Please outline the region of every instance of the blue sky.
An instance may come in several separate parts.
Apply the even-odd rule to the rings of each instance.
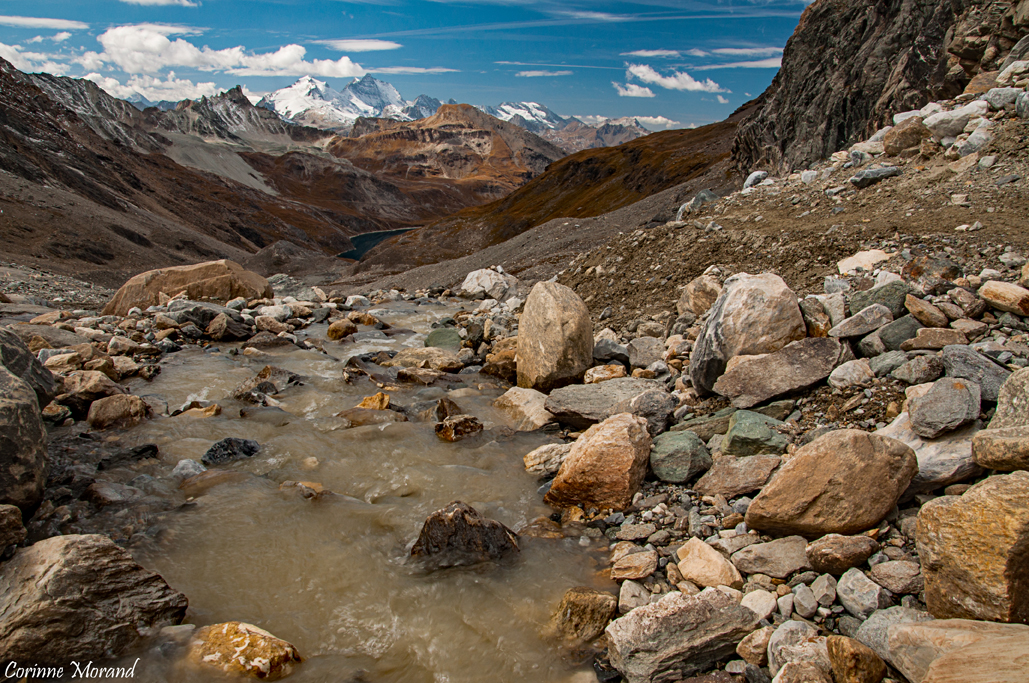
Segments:
[[[241,84],[254,96],[288,85],[302,75],[314,75],[338,89],[366,72],[394,84],[408,100],[422,94],[476,104],[498,104],[504,101],[537,101],[564,115],[612,117],[638,116],[653,129],[699,125],[722,119],[768,86],[777,69],[781,51],[809,0],[648,0],[636,3],[575,0],[496,0],[485,2],[446,0],[95,0],[0,1],[0,55],[22,70],[91,78],[114,95],[126,96],[135,90],[152,100],[194,98]]]

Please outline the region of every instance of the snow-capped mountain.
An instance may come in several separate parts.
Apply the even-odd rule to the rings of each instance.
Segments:
[[[556,114],[545,106],[534,102],[505,102],[495,107],[491,106],[479,106],[478,108],[488,114],[502,120],[512,122],[529,131],[537,134],[545,130],[558,130],[563,128],[571,121]]]
[[[153,106],[163,111],[173,110],[177,105],[177,102],[163,100],[155,102],[148,99],[140,93],[137,92],[124,99],[141,111]]]
[[[263,98],[257,106],[274,111],[287,120],[312,126],[331,129],[350,128],[358,117],[380,117],[408,121],[433,115],[440,104],[438,100],[422,95],[412,102],[405,101],[395,87],[370,75],[355,79],[340,90],[333,89],[325,82],[306,75],[290,86],[273,92]]]

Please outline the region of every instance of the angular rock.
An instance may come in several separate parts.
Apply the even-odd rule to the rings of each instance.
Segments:
[[[598,339],[594,345],[593,357],[595,361],[607,363],[612,362],[618,363],[628,368],[630,362],[627,348],[610,339]]]
[[[737,408],[747,408],[812,386],[825,379],[840,362],[844,347],[839,340],[827,338],[823,336],[792,342],[780,350],[770,354],[738,357],[738,361],[719,378],[712,388],[715,393],[728,397]]]
[[[217,442],[208,449],[201,458],[201,462],[208,467],[220,465],[237,460],[253,457],[260,451],[260,445],[257,441],[232,437],[228,437]]]
[[[876,377],[882,377],[891,373],[909,362],[905,353],[900,351],[889,351],[869,359],[869,365],[871,370]],[[942,372],[942,363],[941,365],[941,374]]]
[[[426,337],[424,344],[425,347],[430,347],[446,349],[455,353],[459,352],[462,346],[462,339],[459,333],[455,328],[443,327],[431,331]]]
[[[66,535],[49,538],[22,549],[6,563],[0,576],[0,646],[5,658],[26,663],[67,665],[72,660],[103,660],[119,657],[138,647],[151,629],[181,623],[187,607],[186,597],[173,589],[158,575],[139,566],[128,553],[103,535]]]
[[[212,339],[218,341],[240,341],[249,339],[253,334],[250,328],[244,324],[236,321],[223,313],[219,313],[205,328],[205,334]],[[113,338],[111,343],[115,343]]]
[[[885,348],[889,351],[900,350],[906,341],[917,337],[919,330],[923,329],[923,325],[912,315],[903,315],[879,329],[877,333]]]
[[[587,370],[584,376],[584,384],[593,384],[627,376],[625,366],[618,364],[616,365],[603,365],[593,367]]]
[[[900,606],[895,606],[878,610],[862,623],[854,634],[854,638],[866,645],[884,660],[893,663],[888,642],[890,628],[898,624],[923,622],[932,620],[932,616],[925,612]]]
[[[481,293],[488,297],[502,302],[516,294],[519,281],[516,277],[507,273],[503,273],[493,269],[485,268],[469,272],[460,286],[461,293],[466,296],[473,297]]]
[[[855,359],[844,363],[833,370],[828,379],[829,385],[838,389],[869,384],[875,380],[875,374],[872,370],[868,359]]]
[[[947,377],[961,378],[974,382],[980,387],[982,400],[992,402],[998,401],[1001,387],[1011,374],[1009,370],[999,365],[970,347],[961,345],[944,346],[941,357]]]
[[[846,536],[838,534],[828,534],[809,544],[805,550],[806,556],[812,568],[816,571],[839,576],[851,568],[863,564],[871,555],[879,550],[879,544],[873,539],[865,535],[851,536]]]
[[[887,671],[885,662],[875,652],[865,645],[854,639],[843,636],[828,636],[826,643],[834,681],[838,683],[880,683],[885,676]]]
[[[996,412],[989,425],[989,429],[997,429],[1020,426],[1029,426],[1029,368],[1022,368],[1011,374],[1005,381],[998,393],[997,406]]]
[[[707,670],[716,663],[732,655],[736,645],[744,636],[756,629],[759,620],[753,612],[737,603],[733,598],[715,589],[709,589],[692,597],[679,592],[671,592],[655,603],[640,607],[612,622],[606,629],[611,663],[630,683],[647,683],[680,679]]]
[[[631,580],[627,580],[622,582],[619,592],[618,603],[618,613],[625,614],[641,606],[649,604],[654,596],[650,592],[646,587],[641,584]]]
[[[1019,470],[1029,470],[1029,427],[1010,427],[1008,428],[983,430],[976,433],[972,440],[972,454],[978,464],[984,468],[1007,472]]]
[[[813,297],[806,297],[798,302],[807,327],[807,331],[808,337],[826,337],[832,326],[832,320],[821,302],[817,299]]]
[[[554,390],[545,401],[544,407],[560,422],[576,429],[585,429],[620,412],[618,408],[629,403],[634,399],[653,390],[664,391],[662,384],[653,380],[632,378],[617,378],[597,384],[569,386]]]
[[[793,590],[792,594],[794,599],[793,603],[794,611],[802,617],[806,619],[812,619],[817,612],[818,604],[812,591],[806,584],[799,584]]]
[[[1029,316],[1029,290],[1014,284],[995,280],[991,280],[982,286],[978,292],[979,296],[995,309],[1012,313],[1022,316]]]
[[[553,421],[553,415],[546,411],[544,406],[547,396],[532,389],[513,387],[494,401],[493,406],[507,418],[515,429],[519,431],[531,431],[539,429]]]
[[[655,337],[644,336],[632,340],[626,347],[628,352],[630,368],[645,368],[654,363],[662,360],[665,349],[663,342]]]
[[[862,170],[850,178],[849,182],[856,187],[863,189],[891,177],[902,175],[902,168],[889,166],[880,168]]]
[[[17,377],[5,367],[0,364],[0,504],[14,505],[28,512],[41,502],[49,470],[49,462],[47,450],[47,438],[36,393],[30,385]]]
[[[761,489],[768,481],[772,474],[782,461],[778,455],[756,455],[746,457],[720,456],[713,459],[713,465],[694,486],[695,490],[703,495],[721,495],[727,498],[734,498]]]
[[[337,341],[354,334],[359,331],[357,325],[353,322],[344,318],[336,320],[330,324],[326,331],[326,335],[329,340]]]
[[[862,336],[874,331],[894,320],[893,315],[887,307],[880,304],[874,304],[859,310],[859,312],[844,320],[829,330],[829,337],[846,338]]]
[[[26,538],[27,532],[22,521],[22,512],[17,506],[3,504],[5,505],[0,505],[0,555],[9,545],[21,543]]]
[[[196,630],[191,639],[187,655],[190,662],[198,668],[217,670],[225,674],[255,678],[268,681],[278,680],[290,675],[303,658],[294,646],[251,624],[235,621],[204,626]]]
[[[766,626],[755,631],[745,637],[739,644],[736,649],[736,653],[747,662],[755,666],[765,666],[768,661],[768,644],[772,635],[776,628],[772,626]]]
[[[754,276],[743,273],[727,279],[722,292],[710,311],[709,317],[699,335],[690,359],[690,376],[696,389],[702,394],[709,393],[724,371],[727,363],[733,356],[771,353],[780,349],[790,342],[802,339],[806,336],[806,326],[795,295],[780,277],[770,273]]]
[[[871,580],[859,569],[855,567],[850,569],[842,575],[837,584],[837,598],[847,611],[860,619],[867,619],[874,611],[890,606],[892,602],[888,593],[879,585]]]
[[[436,424],[434,429],[437,437],[441,440],[448,442],[456,442],[482,432],[484,428],[481,422],[475,417],[471,415],[460,414],[446,417],[443,421]]]
[[[653,389],[616,404],[613,408],[614,413],[627,413],[644,418],[647,422],[647,429],[652,437],[664,432],[667,428],[668,422],[677,405],[676,399],[664,389]]]
[[[58,392],[58,387],[54,377],[50,370],[46,368],[17,335],[6,329],[0,327],[0,365],[4,366],[8,371],[28,384],[35,394],[40,409],[46,407]]]
[[[923,124],[921,117],[916,116],[907,119],[892,128],[883,138],[883,144],[885,155],[896,156],[906,150],[920,147],[922,140],[932,136],[932,132]]]
[[[856,430],[841,430],[831,432],[800,448],[765,487],[749,507],[746,516],[747,526],[775,535],[800,535],[811,538],[830,533],[853,534],[876,526],[895,505],[917,471],[915,451],[899,441]]]
[[[918,563],[909,561],[889,561],[874,565],[871,569],[870,575],[871,579],[895,595],[910,594],[918,594],[922,590],[924,583]]]
[[[423,566],[432,569],[472,565],[488,561],[501,559],[509,553],[518,551],[517,534],[499,522],[485,518],[470,506],[458,500],[431,514],[424,523],[418,538],[412,547],[411,556],[419,559]]]
[[[909,294],[905,299],[905,306],[910,313],[921,323],[927,327],[946,327],[949,323],[947,316],[938,308],[929,302]]]
[[[731,558],[733,564],[744,573],[751,574],[758,573],[781,579],[789,578],[795,572],[811,568],[805,552],[808,542],[801,536],[791,536],[769,542],[750,545],[733,554]]]
[[[905,341],[901,344],[900,348],[905,351],[920,350],[938,350],[950,345],[964,345],[968,343],[967,337],[961,332],[955,329],[941,328],[922,328],[917,330],[916,336]]]
[[[831,574],[821,574],[811,585],[812,593],[819,604],[825,607],[831,606],[836,599],[837,591],[837,581]]]
[[[131,278],[118,290],[103,311],[103,315],[127,316],[130,308],[137,307],[143,309],[160,304],[162,294],[171,298],[184,291],[190,300],[206,299],[226,302],[238,297],[249,299],[271,298],[274,294],[267,280],[256,273],[244,269],[237,263],[225,259],[198,264],[164,268],[145,272]]]
[[[518,386],[546,392],[581,380],[586,369],[592,365],[593,351],[592,325],[587,307],[573,290],[557,283],[541,281],[534,286],[526,300],[519,327],[517,364]]]
[[[770,640],[768,648],[769,670],[775,674],[788,663],[807,661],[826,674],[830,670],[830,665],[824,637],[820,637],[816,628],[809,624],[801,621],[787,621],[777,627]]]
[[[962,619],[943,619],[920,623],[905,623],[892,626],[888,632],[888,649],[891,663],[912,683],[931,681],[954,683],[961,681],[989,681],[993,683],[1015,683],[1024,679],[1026,659],[1029,655],[1029,626],[1018,624],[1000,624]]]
[[[381,364],[386,367],[431,368],[429,369],[450,373],[457,372],[464,366],[455,354],[447,350],[433,347],[423,348],[406,348],[397,353],[391,360]]]
[[[590,428],[576,441],[561,467],[544,499],[547,504],[560,508],[581,504],[599,509],[623,509],[631,504],[632,498],[638,490],[646,473],[651,443],[645,419],[627,414],[617,414]]]
[[[923,384],[934,381],[942,375],[945,369],[943,362],[938,356],[918,356],[894,370],[891,374],[894,378],[912,385]]]
[[[688,283],[676,305],[679,316],[689,312],[699,316],[705,315],[721,294],[722,288],[717,279],[709,275],[702,275]]]
[[[657,436],[653,441],[653,447],[650,453],[650,467],[655,477],[662,481],[673,483],[684,483],[709,470],[712,465],[711,455],[703,441],[694,433],[687,431],[670,432]]]
[[[567,644],[582,644],[592,641],[601,635],[610,620],[616,616],[619,600],[612,594],[585,587],[575,587],[567,590],[544,630],[546,636],[560,640]]]
[[[743,585],[743,580],[738,570],[728,559],[708,544],[697,538],[691,538],[677,551],[678,569],[684,578],[698,586],[707,587],[728,586],[739,590]]]
[[[722,442],[722,453],[729,456],[748,456],[764,454],[780,454],[785,451],[788,439],[774,428],[783,422],[752,411],[738,410],[729,418],[729,428]]]
[[[971,451],[971,442],[978,429],[978,425],[974,423],[932,440],[925,440],[912,429],[909,413],[903,412],[888,426],[875,432],[879,435],[896,439],[906,444],[914,450],[918,463],[918,472],[912,480],[904,496],[908,497],[937,490],[951,484],[966,480],[982,472],[981,467],[976,463]]]
[[[924,439],[933,439],[978,419],[980,408],[980,396],[979,385],[967,380],[946,377],[936,381],[925,395],[910,399],[909,404],[910,421],[912,430]]]
[[[90,405],[95,401],[104,397],[127,393],[125,388],[113,382],[102,372],[88,370],[72,372],[65,378],[63,384],[64,392],[58,395],[55,400],[71,409],[74,416],[79,419],[86,417]]]
[[[761,589],[748,592],[743,598],[740,604],[754,612],[760,619],[768,619],[777,610],[777,599],[775,594]]]
[[[895,280],[870,289],[852,293],[850,297],[850,306],[852,311],[862,311],[868,307],[875,305],[885,306],[890,312],[894,319],[901,317],[906,313],[904,305],[908,294],[912,293],[913,288],[902,280]]]
[[[945,496],[931,501],[922,507],[918,515],[917,544],[925,582],[925,600],[931,614],[938,618],[965,618],[1022,623],[1029,621],[1029,593],[1023,587],[1029,583],[1029,472],[1020,471],[1009,474],[993,476],[971,487],[961,497]]]
[[[525,455],[523,459],[526,470],[540,476],[557,473],[571,449],[572,444],[549,444],[540,447]]]
[[[611,578],[616,581],[625,580],[640,580],[652,575],[657,568],[658,558],[656,551],[644,551],[627,555],[614,562],[611,569]]]
[[[88,412],[87,421],[92,428],[101,430],[112,428],[127,429],[140,423],[152,416],[152,410],[141,397],[125,394],[121,394],[100,399],[91,404]]]

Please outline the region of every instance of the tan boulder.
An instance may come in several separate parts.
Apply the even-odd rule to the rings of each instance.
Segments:
[[[909,294],[905,297],[905,307],[916,320],[927,327],[934,327],[943,328],[948,326],[949,320],[947,317],[940,309],[929,302]]]
[[[291,674],[302,658],[294,646],[251,624],[235,621],[202,627],[195,632],[189,646],[188,659],[199,668],[215,669],[226,674],[255,678],[267,681],[278,680]]]
[[[610,620],[616,616],[618,601],[614,595],[586,587],[577,587],[567,590],[544,630],[545,636],[557,639],[569,644],[579,644],[591,641],[601,635]]]
[[[142,398],[127,394],[120,394],[99,399],[93,402],[89,408],[87,420],[92,428],[100,430],[112,428],[126,429],[141,423],[152,415],[152,411]]]
[[[443,372],[458,372],[463,366],[454,353],[440,348],[432,347],[425,347],[421,348],[403,348],[394,358],[381,364],[387,367],[400,367],[427,368]]]
[[[972,440],[972,453],[977,463],[984,468],[1002,471],[1029,470],[1029,426],[1023,426],[998,429],[988,429],[977,432]]]
[[[1029,290],[1014,284],[992,280],[982,286],[978,292],[979,296],[995,309],[1023,316],[1029,315]]]
[[[568,507],[582,503],[598,509],[623,509],[629,506],[634,495],[639,489],[647,470],[651,444],[646,419],[622,412],[592,426],[576,441],[561,467],[544,499],[546,503],[555,507]]]
[[[391,402],[391,398],[389,395],[382,392],[378,392],[372,396],[365,397],[356,407],[375,410],[386,410],[390,408]]]
[[[707,312],[721,294],[722,288],[717,279],[709,275],[702,275],[688,283],[676,305],[679,315],[691,312],[698,316],[702,315]]]
[[[861,532],[877,526],[896,504],[918,470],[915,452],[901,441],[857,430],[838,430],[827,434],[800,448],[792,458],[782,466],[749,507],[746,517],[748,527],[778,536],[795,535],[816,538],[828,533],[849,534]]]
[[[874,651],[859,641],[843,636],[828,636],[826,643],[834,681],[838,683],[880,683],[886,674],[886,664]]]
[[[791,342],[805,338],[807,328],[795,294],[778,275],[770,273],[755,275],[743,273],[728,279],[695,343],[691,356],[689,372],[695,388],[702,394],[710,393],[714,384],[723,373],[729,360],[736,356],[774,353]]]
[[[126,389],[112,381],[107,375],[98,371],[76,371],[71,373],[63,380],[64,392],[55,398],[58,402],[69,407],[77,417],[83,417],[87,415],[90,405],[95,401],[105,397],[127,393]]]
[[[618,364],[612,364],[593,367],[585,371],[584,384],[593,384],[626,376],[625,366]]]
[[[347,319],[343,318],[335,321],[330,324],[327,330],[327,338],[333,341],[337,341],[357,332],[358,328],[355,323]]]
[[[685,579],[701,587],[707,587],[728,586],[740,590],[743,586],[743,580],[741,575],[734,565],[723,555],[707,543],[697,538],[692,538],[680,548],[677,553],[679,571]]]
[[[616,581],[644,579],[654,573],[657,568],[658,558],[656,551],[644,551],[629,554],[622,557],[613,563],[611,570],[611,578]]]
[[[963,619],[942,619],[915,623],[902,623],[889,626],[887,632],[887,645],[891,664],[912,683],[945,683],[973,682],[980,683],[1022,683],[1029,668],[1029,625],[1001,624]]]
[[[11,504],[27,510],[33,509],[41,502],[49,470],[49,459],[47,449],[47,434],[42,419],[37,396],[30,385],[0,364],[0,504]]]
[[[519,387],[513,387],[494,401],[493,407],[504,415],[517,431],[534,431],[552,422],[555,417],[544,408],[547,396],[535,390]]]
[[[923,123],[921,117],[913,117],[903,121],[886,133],[883,139],[883,146],[885,154],[892,156],[897,156],[906,150],[919,148],[923,139],[931,137],[932,133]]]
[[[930,501],[918,513],[917,544],[925,582],[925,600],[930,613],[937,618],[962,618],[1009,622],[1029,622],[1029,517],[1029,472],[1020,471],[1009,474],[993,476],[973,486],[960,496],[946,496]]]
[[[581,380],[587,368],[592,365],[593,347],[592,324],[588,309],[579,296],[570,288],[553,282],[539,282],[534,286],[526,300],[519,324],[517,359],[517,386],[546,392]]]
[[[227,302],[240,296],[249,299],[271,298],[274,294],[267,280],[256,273],[248,271],[233,261],[223,259],[192,265],[171,267],[144,272],[131,278],[119,289],[103,311],[104,315],[126,316],[130,308],[137,307],[143,309],[163,303],[161,295],[172,297],[182,292],[191,300],[209,300]]]

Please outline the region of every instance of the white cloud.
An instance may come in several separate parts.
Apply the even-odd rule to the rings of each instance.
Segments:
[[[777,68],[781,67],[782,57],[773,57],[768,59],[752,61],[745,61],[695,67],[694,70],[706,70],[736,68]]]
[[[705,51],[700,49],[694,48],[694,49],[687,50],[685,54],[690,56],[697,57],[705,57],[709,55],[709,53]]]
[[[95,73],[90,73],[83,77],[93,82],[113,96],[125,99],[137,92],[153,102],[164,100],[177,101],[215,95],[219,90],[213,82],[195,83],[187,79],[177,79],[174,72],[169,72],[165,80],[147,75],[132,75],[125,84],[114,78]]]
[[[669,76],[663,76],[648,65],[628,64],[627,78],[635,77],[646,83],[656,85],[666,89],[685,91],[707,92],[711,93],[727,91],[709,78],[700,82],[685,72],[674,72]]]
[[[662,57],[665,58],[675,58],[680,56],[680,52],[673,50],[639,50],[630,52],[620,53],[623,56],[632,56],[648,58]]]
[[[0,57],[6,60],[19,70],[25,72],[43,71],[57,75],[64,75],[67,70],[67,65],[54,61],[55,55],[25,51],[19,46],[0,43]]]
[[[72,34],[69,32],[60,32],[49,38],[52,42],[62,42],[70,38]]]
[[[385,74],[397,74],[401,75],[418,74],[430,74],[453,73],[460,72],[456,69],[440,67],[383,67],[367,70],[372,73]]]
[[[45,39],[41,36],[37,35],[32,38],[25,41],[23,41],[27,44],[33,44],[40,43]]]
[[[717,95],[717,101],[721,104],[728,104],[729,102],[730,101],[721,95]]]
[[[783,49],[774,47],[765,47],[763,48],[723,48],[711,50],[713,53],[721,55],[745,57],[751,57],[772,56],[782,54]]]
[[[568,70],[555,71],[541,70],[532,70],[528,71],[520,71],[515,74],[516,77],[552,77],[572,75],[575,72]]]
[[[0,25],[10,26],[20,28],[34,28],[60,30],[84,30],[89,28],[89,24],[77,21],[59,19],[26,17],[18,16],[6,16],[0,15]]]
[[[621,97],[652,98],[656,96],[649,88],[635,84],[629,83],[624,86],[616,82],[611,83]]]
[[[104,48],[103,54],[89,53],[79,58],[80,64],[94,64],[98,61],[115,64],[127,73],[156,73],[167,67],[186,67],[206,71],[223,71],[238,75],[261,76],[290,76],[311,75],[340,78],[361,77],[367,71],[344,55],[338,60],[305,60],[306,48],[295,44],[286,45],[271,53],[254,54],[239,46],[217,50],[205,46],[201,48],[182,38],[172,39],[168,36],[183,35],[195,35],[200,29],[170,25],[148,24],[122,26],[110,29],[99,36],[98,40]]]
[[[606,22],[612,22],[621,21],[632,18],[625,15],[617,15],[603,12],[585,11],[562,11],[555,14],[576,19],[581,19]]]
[[[129,4],[145,6],[171,6],[194,7],[198,7],[200,3],[189,0],[120,0],[121,2]]]
[[[667,130],[680,125],[679,121],[672,120],[663,116],[650,117],[652,116],[636,116],[635,118],[642,124],[646,126]]]
[[[262,92],[257,92],[251,91],[244,83],[241,87],[244,94],[251,103],[252,104],[256,105],[262,98],[268,94],[266,91]]]
[[[339,39],[337,40],[322,40],[314,41],[314,43],[327,46],[345,52],[364,52],[394,50],[404,46],[397,42],[374,39]]]

